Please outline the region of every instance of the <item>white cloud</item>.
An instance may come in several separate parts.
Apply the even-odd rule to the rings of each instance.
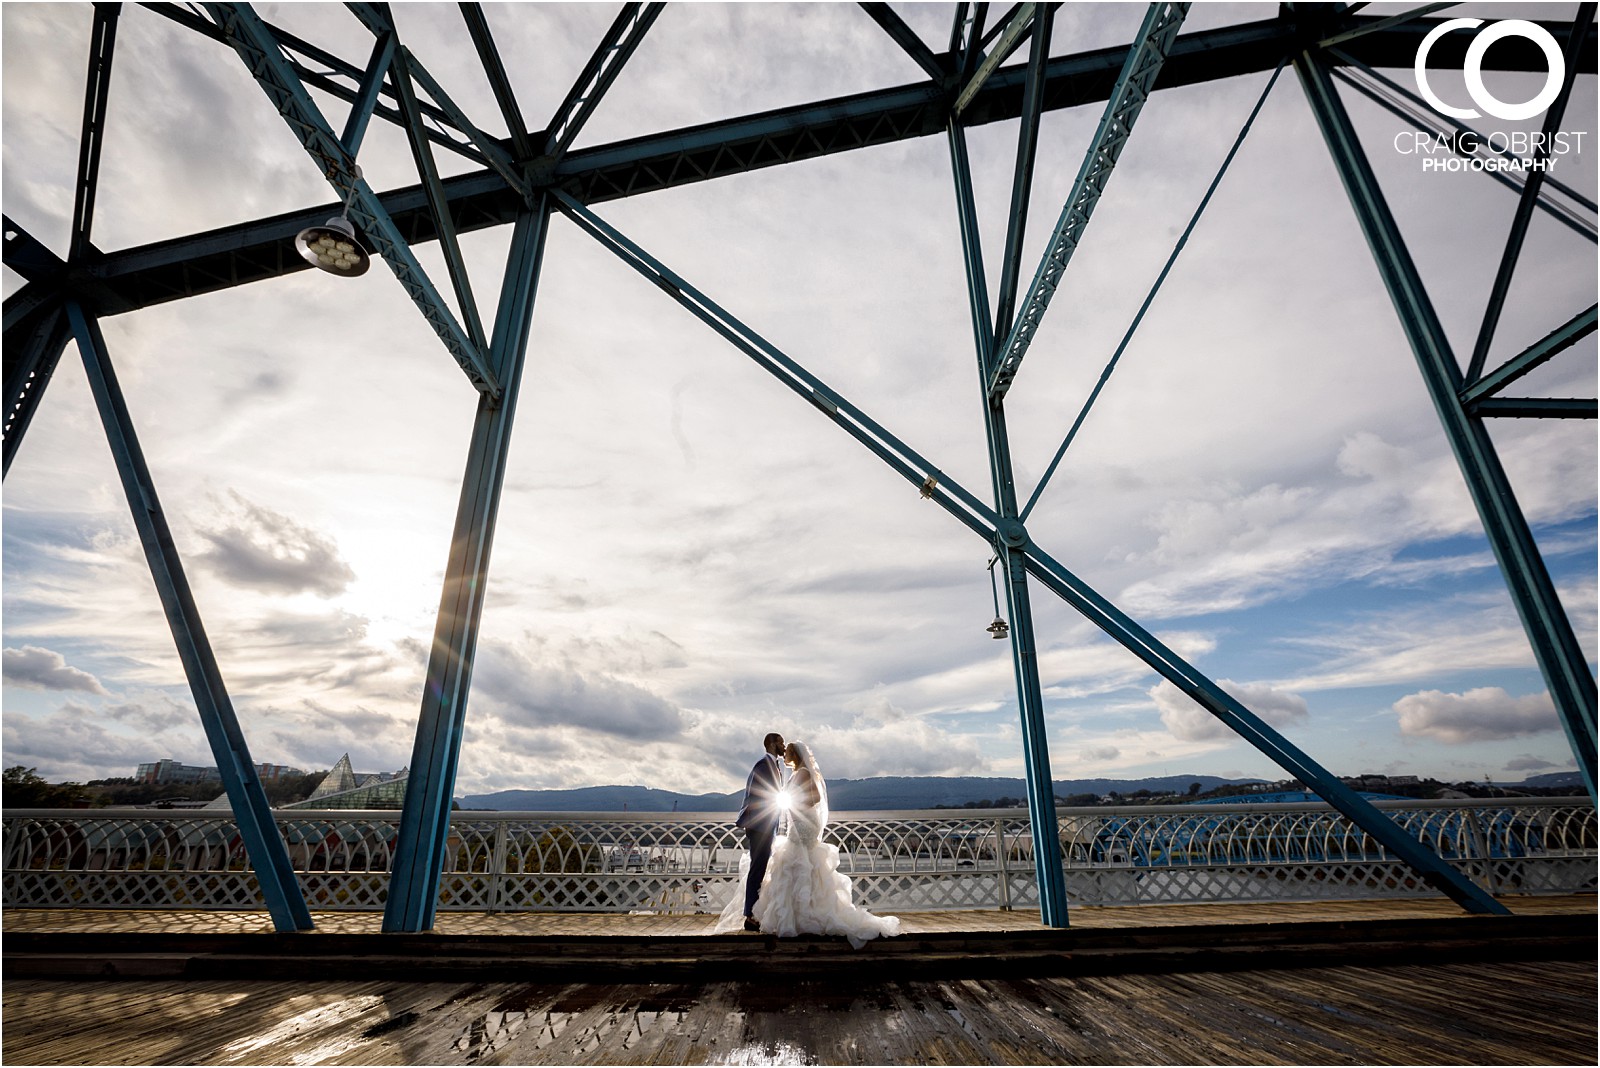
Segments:
[[[1205,741],[1231,739],[1238,736],[1231,729],[1170,682],[1164,680],[1148,692],[1159,711],[1162,723],[1173,736],[1182,741]],[[1310,714],[1307,702],[1297,694],[1283,691],[1264,683],[1239,683],[1219,678],[1218,685],[1240,701],[1244,706],[1270,725],[1280,728],[1306,720]]]
[[[3,724],[3,741],[6,763],[39,767],[41,775],[54,781],[133,775],[137,765],[166,755],[186,763],[208,765],[215,763],[199,731],[187,729],[197,723],[192,706],[186,709],[160,694],[143,694],[108,708],[93,708],[70,700],[44,717],[8,711]]]
[[[1434,597],[1424,604],[1361,614],[1336,626],[1319,625],[1299,634],[1279,636],[1277,643],[1315,655],[1315,670],[1282,681],[1285,686],[1300,691],[1411,683],[1477,671],[1530,670],[1535,666],[1527,637],[1508,598],[1499,589],[1483,593]],[[1593,648],[1595,631],[1595,586],[1588,583],[1561,588],[1560,593],[1581,645]]]
[[[618,782],[735,789],[769,724],[814,742],[830,775],[1019,768],[1009,648],[989,639],[988,546],[562,218],[552,224],[498,526],[460,772],[464,789]],[[1464,690],[1478,671],[1531,668],[1514,614],[1476,599],[1493,561],[1462,538],[1477,522],[1311,117],[1286,82],[1278,87],[1028,528],[1045,549],[1190,659],[1205,657],[1289,693],[1383,684]],[[408,760],[476,397],[392,276],[379,270],[340,286],[308,273],[106,318],[102,325],[202,613],[257,758],[325,767],[348,746],[364,771]],[[980,496],[989,480],[946,145],[937,135],[602,204],[604,216]],[[331,200],[326,185],[231,50],[135,6],[124,11],[94,238],[108,250]],[[59,650],[118,695],[185,685],[83,375],[65,358],[5,485],[5,644]],[[1021,492],[1032,488],[1265,80],[1265,74],[1164,92],[1145,113],[1006,404]],[[579,146],[917,78],[915,66],[852,4],[668,7],[584,131]],[[1035,586],[1039,657],[1057,766],[1081,759],[1205,772],[1226,751],[1202,718],[1182,741],[1156,719],[1147,667]],[[88,7],[4,5],[4,190],[8,216],[60,250],[70,224]],[[1515,200],[1489,183],[1418,182],[1375,157],[1449,329],[1475,328],[1500,241],[1458,219],[1508,217]],[[541,4],[487,10],[530,122],[544,121],[611,18],[591,5]],[[1494,434],[1527,513],[1540,525],[1594,514],[1595,438],[1562,421],[1499,421]],[[1593,249],[1552,244],[1536,224],[1500,337],[1514,352],[1594,299]],[[397,6],[402,36],[471,116],[497,133],[502,120],[457,13],[446,5]],[[1036,263],[1099,115],[1093,105],[1044,116],[1024,264]],[[984,245],[1001,247],[1016,144],[1014,122],[969,130]],[[1255,612],[1343,584],[1407,594],[1407,607],[1286,622],[1254,650]],[[278,5],[269,17],[359,63],[371,36],[338,5]],[[1135,8],[1102,4],[1058,12],[1058,50],[1119,44],[1138,24]],[[377,188],[416,183],[404,134],[375,119],[361,153]],[[491,313],[509,236],[506,227],[461,238],[481,310]],[[1591,346],[1551,362],[1550,390],[1592,388]],[[1586,648],[1594,647],[1594,582],[1580,577],[1562,588]],[[191,719],[147,741],[205,753]],[[55,712],[35,690],[13,689],[6,704],[40,720]],[[1570,529],[1546,549],[1592,558],[1594,540]],[[417,254],[452,303],[435,244]],[[1593,115],[1593,79],[1584,78],[1569,115]],[[1442,749],[1418,736],[1405,756],[1424,765]],[[906,16],[932,36],[936,11],[907,8]],[[1190,16],[1223,25],[1236,13],[1219,6]],[[345,110],[319,95],[336,129]],[[439,152],[448,174],[472,164]]]
[[[199,533],[211,546],[195,559],[231,584],[282,594],[310,592],[327,599],[343,591],[355,577],[331,539],[272,510],[251,503],[235,492],[233,513],[219,527],[201,527]]]
[[[25,646],[19,649],[7,648],[3,650],[3,677],[6,682],[24,687],[43,690],[84,692],[103,696],[109,693],[94,675],[67,664],[64,656],[58,652],[34,646]]]
[[[497,716],[505,723],[523,726],[569,726],[578,730],[615,736],[637,745],[672,739],[682,733],[685,724],[683,712],[674,704],[645,689],[609,675],[588,673],[567,665],[534,664],[507,650],[490,648],[475,669],[476,694],[493,701]]]
[[[1510,739],[1560,729],[1550,696],[1543,692],[1514,697],[1500,687],[1483,687],[1460,693],[1448,693],[1437,690],[1427,690],[1406,696],[1395,702],[1393,707],[1398,716],[1400,733],[1407,736],[1431,738],[1451,745],[1477,741]]]
[[[985,762],[974,740],[946,732],[929,722],[889,703],[885,697],[872,698],[847,724],[795,729],[785,737],[809,743],[825,776],[837,778],[864,778],[883,775],[960,775],[981,773]]]
[[[1180,488],[1146,520],[1157,538],[1152,549],[1126,557],[1145,574],[1124,587],[1118,602],[1137,614],[1168,616],[1246,609],[1347,580],[1395,584],[1495,566],[1487,550],[1442,559],[1395,560],[1408,547],[1476,532],[1480,527],[1456,464],[1440,440],[1402,447],[1369,430],[1345,437],[1329,469],[1320,465],[1300,484],[1247,485],[1231,479]],[[1572,517],[1591,496],[1573,489],[1593,482],[1594,455],[1588,448],[1555,448],[1555,435],[1545,434],[1542,445],[1515,437],[1505,448],[1511,464],[1534,448],[1545,448],[1547,470],[1524,497],[1531,516],[1552,521]],[[1556,491],[1549,483],[1564,481],[1568,492]]]

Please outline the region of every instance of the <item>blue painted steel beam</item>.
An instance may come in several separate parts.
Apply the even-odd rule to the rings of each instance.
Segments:
[[[280,932],[309,930],[314,926],[205,632],[96,320],[70,300],[65,307],[139,536],[240,833],[274,926]]]
[[[1488,140],[1464,123],[1434,111],[1409,90],[1335,49],[1328,53],[1358,69],[1394,96],[1387,96],[1343,70],[1333,69],[1333,76],[1418,130],[1433,135],[1439,133],[1440,124],[1446,124],[1457,131],[1474,135],[1482,153],[1508,160],[1517,159],[1510,151],[1493,147]],[[1550,217],[1592,243],[1600,243],[1600,232],[1569,209],[1557,205],[1542,189],[1535,205]],[[1543,186],[1560,191],[1592,214],[1597,209],[1593,202],[1547,174]],[[1485,168],[1481,173],[1520,195],[1525,185],[1501,170]],[[1410,108],[1401,105],[1394,97],[1407,101]]]
[[[383,922],[385,932],[417,932],[432,928],[447,849],[452,801],[495,528],[549,220],[549,210],[542,201],[516,221],[503,281],[490,354],[504,393],[499,404],[480,396],[447,565],[395,850]]]
[[[972,4],[964,0],[958,0],[954,7],[951,30],[949,37],[947,52],[958,64],[963,54],[969,34],[968,27],[972,17],[971,12]]]
[[[626,3],[550,121],[544,148],[544,153],[557,161],[564,155],[650,27],[665,7],[664,3]]]
[[[925,498],[935,500],[951,510],[967,515],[976,530],[992,531],[999,517],[981,499],[947,478],[942,471],[827,384],[770,343],[578,201],[560,191],[553,192],[554,204],[577,226],[751,358],[793,392],[802,397],[922,491]]]
[[[1591,796],[1595,789],[1596,721],[1596,683],[1482,420],[1467,414],[1458,397],[1464,385],[1460,368],[1356,133],[1321,58],[1308,52],[1296,57],[1296,69],[1402,326],[1508,586]]]
[[[1374,19],[1355,28],[1336,33],[1317,42],[1318,48],[1328,48],[1380,30],[1408,22],[1427,14],[1457,6],[1455,2],[1430,3],[1393,16]]]
[[[537,154],[502,60],[480,4],[467,2],[458,5],[508,129],[516,160],[524,162],[530,160]]]
[[[376,38],[367,67],[339,141],[350,159],[357,158],[366,130],[384,84],[397,44],[397,38],[392,31]]]
[[[72,227],[68,260],[76,262],[92,251],[91,234],[101,152],[103,146],[116,33],[121,3],[95,3],[88,64]]]
[[[1003,402],[988,396],[987,382],[994,337],[967,149],[958,118],[952,116],[949,133],[958,222],[965,261],[977,368],[997,521],[994,545],[1005,581],[1014,675],[1017,692],[1035,869],[1042,923],[1056,928],[1070,925],[1055,809],[1046,720],[1025,562],[1026,533],[1017,517],[1017,499]]]
[[[1469,409],[1483,400],[1499,393],[1512,382],[1521,378],[1559,353],[1596,330],[1597,305],[1592,306],[1567,322],[1494,371],[1479,378],[1460,392],[1460,399]]]
[[[288,60],[301,81],[352,105],[359,103],[362,84],[371,66],[359,67],[268,22],[267,29],[288,52]],[[140,6],[192,31],[223,44],[228,44],[227,36],[219,26],[178,4],[161,2],[141,2]],[[430,104],[422,103],[423,112],[440,128],[428,127],[430,140],[463,156],[482,166],[488,163],[476,149],[450,138],[448,130],[454,126],[448,116]],[[399,111],[380,102],[372,107],[372,114],[400,127],[405,123]],[[379,93],[392,96],[393,90],[383,85]],[[311,66],[295,57],[303,57],[317,66]]]
[[[1014,3],[1001,16],[990,29],[983,33],[979,43],[979,49],[985,49],[989,48],[994,39],[1010,25],[1011,21],[1021,7],[1021,3]]]
[[[1039,9],[1039,3],[1027,2],[1019,5],[1006,25],[1001,37],[968,79],[958,94],[953,107],[954,113],[959,116],[971,102],[1003,61],[1015,49],[1032,26]]]
[[[911,137],[943,135],[947,108],[937,90],[926,84],[893,88],[635,139],[564,157],[557,180],[567,192],[590,204],[677,185]],[[1285,17],[1194,32],[1177,41],[1163,68],[1159,88],[1179,87],[1270,69],[1299,38],[1296,23]],[[1106,100],[1129,49],[1119,46],[1059,57],[1048,63],[1045,111]],[[1351,44],[1350,61],[1410,68],[1420,41],[1441,20],[1417,20],[1367,35]],[[998,70],[962,117],[968,127],[1019,115],[1024,69],[1020,66]],[[1539,49],[1519,38],[1508,38],[1482,58],[1484,70],[1543,71],[1545,60]],[[278,28],[267,27],[283,45],[353,83],[360,83],[361,69]],[[525,204],[497,187],[475,193],[476,204],[496,215],[490,225],[509,223]],[[147,3],[142,5],[216,40],[225,40],[221,29],[173,4]],[[1462,64],[1468,35],[1452,34],[1438,41],[1430,56],[1436,67]],[[296,62],[295,69],[303,81],[349,101],[355,100],[355,90]],[[257,279],[250,256],[208,273],[221,278]],[[430,128],[430,138],[486,166],[478,151]],[[1595,33],[1591,30],[1578,72],[1595,73]],[[435,122],[450,127],[449,118],[425,103],[423,108]],[[479,188],[482,175],[467,175],[456,189]],[[375,114],[399,124],[399,113],[380,105]],[[1570,23],[1540,22],[1551,33],[1565,33]],[[97,305],[102,315],[128,310],[125,306]]]
[[[62,290],[67,266],[54,253],[9,217],[3,217],[3,263],[30,281],[4,301],[3,387],[4,425],[0,479],[7,474],[67,342],[71,338],[71,326],[64,313]]]
[[[1596,400],[1591,398],[1507,398],[1498,396],[1483,399],[1470,406],[1470,414],[1480,417],[1546,418],[1584,418],[1591,419],[1596,417]]]
[[[1036,23],[1030,39],[1030,50],[1012,182],[1012,192],[1007,222],[1007,233],[1002,262],[1002,272],[993,322],[1011,323],[1014,313],[1016,293],[1020,275],[1026,220],[1030,201],[1039,125],[1042,110],[1045,67],[1049,54],[1055,7],[1048,4],[1036,12]],[[993,337],[987,347],[982,368],[985,384],[989,378],[1002,337]]]
[[[918,137],[944,134],[949,103],[936,87],[924,82],[677,130],[569,153],[557,169],[555,184],[584,203],[593,204],[816,157]],[[78,294],[103,316],[308,269],[292,248],[295,232],[339,209],[335,203],[112,253],[86,269]],[[1163,67],[1159,88],[1178,87],[1273,68],[1295,41],[1293,24],[1282,19],[1189,33],[1179,38]],[[1044,111],[1106,100],[1130,50],[1124,46],[1058,57],[1047,63]],[[527,203],[493,170],[444,179],[459,233],[509,223]],[[1026,70],[1021,65],[998,70],[962,118],[966,127],[1014,118],[1020,114]],[[384,193],[379,199],[401,233],[413,244],[436,238],[423,191],[417,186]],[[1362,37],[1356,58],[1410,63],[1419,39],[1405,26]],[[1485,55],[1484,69],[1518,69],[1519,54],[1510,38]],[[1448,35],[1433,52],[1440,66],[1450,60]],[[1583,65],[1592,73],[1595,64],[1590,56]],[[200,18],[211,34],[221,32]],[[1546,24],[1560,33],[1563,24]]]
[[[473,124],[425,68],[409,50],[402,50],[407,71],[451,118],[456,128],[464,132],[473,146],[499,175],[527,201],[533,193],[524,173],[516,161],[500,142]]]
[[[53,288],[59,286],[64,280],[67,264],[45,245],[8,216],[0,216],[0,224],[3,228],[4,236],[2,257],[4,264],[30,282]],[[9,315],[12,298],[6,301]]]
[[[40,306],[33,314],[6,328],[4,339],[4,393],[3,464],[0,468],[0,479],[7,474],[58,363],[61,354],[72,335],[71,327],[60,302]]]
[[[346,2],[345,6],[377,37],[395,31],[388,3]]]
[[[401,44],[391,65],[391,72],[402,110],[407,122],[407,134],[414,161],[432,212],[447,272],[452,284],[469,339],[479,352],[485,346],[485,335],[465,262],[460,249],[449,205],[425,131],[411,78],[409,50]]]
[[[946,65],[892,9],[887,3],[873,3],[863,2],[859,5],[901,48],[913,60],[936,82],[942,81],[950,72]]]
[[[1482,375],[1532,216],[1545,175],[1543,169],[1534,169],[1528,176],[1515,213],[1465,376],[1466,383],[1473,383]],[[1576,79],[1579,51],[1594,21],[1597,4],[1581,3],[1564,51],[1565,70],[1563,83],[1556,98],[1546,112],[1542,128],[1542,140],[1532,156],[1537,162],[1550,159],[1549,147],[1558,131]]]
[[[1021,4],[1013,4],[995,27],[986,32],[980,44],[980,48],[989,48],[993,39],[1007,26],[1020,8]],[[1021,47],[1022,40],[1018,39],[1010,42],[1002,53],[1002,64]],[[1045,5],[1052,10],[1061,7],[1061,0],[1055,0]]]
[[[1225,158],[1118,346],[1112,355],[1020,514],[1019,519],[1026,521],[1108,381],[1200,219],[1276,83],[1283,66],[1280,62],[1239,132]]]
[[[1189,8],[1189,3],[1152,3],[1122,69],[1032,283],[1014,324],[1002,323],[998,327],[1007,334],[991,373],[989,393],[1003,398],[1015,376],[1110,177],[1130,133],[1163,68]]]
[[[1270,759],[1293,775],[1414,870],[1432,887],[1446,894],[1471,913],[1508,915],[1504,906],[1331,774],[1206,676],[1159,641],[1032,542],[1026,545],[1027,569],[1047,587]]]
[[[497,399],[500,389],[481,348],[463,330],[441,298],[382,205],[363,180],[353,177],[351,161],[282,53],[276,40],[248,4],[213,3],[204,5],[283,118],[340,196],[351,195],[350,214],[367,240],[388,265],[454,359],[479,391]]]
[[[989,4],[984,2],[972,4],[963,2],[956,5],[950,40],[950,51],[958,83],[970,76],[977,63],[985,41],[984,28]],[[1014,13],[1018,4],[1011,9]]]
[[[48,306],[59,304],[61,299],[59,287],[53,283],[41,281],[29,281],[4,301],[3,308],[4,330],[9,333]]]
[[[1016,165],[1011,172],[1011,211],[1006,216],[1005,250],[1000,266],[1000,293],[995,299],[995,323],[1010,323],[1016,310],[1016,287],[1022,275],[1022,241],[1027,231],[1027,206],[1034,190],[1034,160],[1038,147],[1038,121],[1045,105],[1045,65],[1050,59],[1051,26],[1056,18],[1056,5],[1048,2],[1037,14],[1027,56],[1027,81],[1022,88],[1022,121],[1016,136]],[[989,343],[989,352],[984,359],[984,382],[988,381],[995,364],[995,355],[1005,339],[997,336]]]
[[[1156,671],[1173,681],[1229,725],[1244,728],[1240,735],[1290,773],[1339,797],[1343,812],[1406,863],[1471,911],[1504,912],[1503,908],[1383,815],[1351,792],[1194,668],[1135,624],[1039,548],[1014,522],[1002,529],[1000,516],[964,487],[683,279],[571,197],[556,191],[555,202],[567,217],[619,258],[839,426],[914,487],[993,547],[1022,537],[1029,572]],[[969,294],[976,310],[987,306],[975,294]]]

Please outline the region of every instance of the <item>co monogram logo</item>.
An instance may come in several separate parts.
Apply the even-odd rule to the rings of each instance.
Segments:
[[[1536,24],[1525,20],[1512,19],[1500,21],[1478,34],[1468,47],[1463,72],[1469,95],[1478,108],[1496,118],[1511,121],[1529,118],[1546,110],[1559,94],[1565,75],[1564,59],[1557,43],[1550,33]],[[1548,66],[1546,84],[1535,97],[1524,103],[1505,103],[1494,96],[1484,84],[1481,66],[1483,58],[1489,46],[1502,38],[1513,35],[1525,37],[1539,46],[1545,54]],[[1418,89],[1429,105],[1442,114],[1460,119],[1479,118],[1479,110],[1449,106],[1439,99],[1429,86],[1427,78],[1427,56],[1434,43],[1445,34],[1460,28],[1475,29],[1483,24],[1483,20],[1474,18],[1454,18],[1439,24],[1424,38],[1416,54],[1414,70]]]

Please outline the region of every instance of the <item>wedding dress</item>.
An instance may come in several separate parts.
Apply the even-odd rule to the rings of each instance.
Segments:
[[[874,937],[893,937],[900,932],[900,919],[892,916],[877,916],[853,904],[851,880],[839,871],[839,847],[820,841],[829,814],[825,783],[817,769],[814,757],[805,743],[794,743],[818,790],[819,800],[814,805],[791,797],[789,808],[789,834],[775,837],[770,860],[753,913],[763,932],[783,937],[805,934],[844,936],[857,949]],[[739,881],[714,930],[729,931],[741,928],[745,881],[748,876],[749,854],[741,859]]]

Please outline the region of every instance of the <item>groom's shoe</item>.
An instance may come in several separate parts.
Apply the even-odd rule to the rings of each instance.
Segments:
[[[761,929],[760,925],[752,916],[745,916],[743,923],[743,929],[747,932],[755,932],[759,933]]]

